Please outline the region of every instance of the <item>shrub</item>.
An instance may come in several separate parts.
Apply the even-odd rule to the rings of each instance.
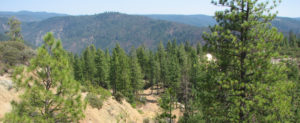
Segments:
[[[101,95],[101,99],[102,98],[105,100],[111,96],[111,92],[110,91],[105,89],[101,87],[100,87],[97,89],[98,93],[96,93]]]
[[[94,87],[96,86],[88,82],[86,83],[88,83],[83,89],[82,87],[83,91],[88,92],[95,93],[93,94],[101,95],[101,98],[106,99],[111,96],[111,92],[108,90],[107,90],[100,86],[98,86]]]
[[[94,108],[101,109],[102,108],[104,99],[97,96],[96,94],[92,93],[88,93],[86,97],[86,99],[90,105]]]
[[[150,119],[149,118],[145,118],[144,120],[143,118],[143,123],[150,123]]]
[[[138,112],[141,114],[145,113],[141,110],[139,109],[138,109]],[[145,119],[144,118],[144,120],[145,120]]]
[[[0,73],[3,73],[8,71],[11,67],[12,66],[20,64],[28,64],[30,59],[34,56],[35,56],[35,51],[34,51],[23,43],[14,41],[3,41],[5,42],[0,42],[0,69],[1,69]]]
[[[121,92],[116,92],[114,95],[115,99],[120,103],[122,103],[122,98],[123,100],[124,96]]]

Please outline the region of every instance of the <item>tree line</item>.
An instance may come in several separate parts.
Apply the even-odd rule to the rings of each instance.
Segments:
[[[184,113],[179,122],[189,123],[194,122],[299,122],[300,115],[298,110],[300,102],[299,68],[292,60],[286,60],[277,51],[287,45],[296,47],[294,36],[290,36],[288,43],[284,40],[284,36],[269,23],[276,17],[276,13],[270,13],[281,1],[274,0],[272,3],[253,0],[220,0],[212,2],[217,5],[230,7],[226,10],[216,12],[215,17],[218,24],[209,28],[211,33],[204,33],[205,46],[201,46],[200,41],[195,47],[187,42],[179,44],[175,40],[169,41],[165,45],[161,42],[155,50],[150,50],[143,46],[136,48],[132,47],[129,53],[126,53],[118,43],[111,51],[98,49],[93,45],[89,46],[79,55],[66,52],[62,47],[61,42],[56,40],[51,33],[47,34],[44,39],[44,45],[38,49],[38,54],[32,59],[29,70],[37,75],[23,78],[24,69],[16,69],[15,80],[18,86],[26,89],[20,103],[13,102],[13,112],[6,116],[5,121],[10,122],[17,121],[32,122],[70,122],[77,121],[83,117],[84,104],[80,100],[79,85],[101,87],[112,90],[115,97],[123,97],[133,104],[139,101],[139,92],[146,88],[163,88],[163,93],[153,91],[160,96],[159,104],[163,110],[156,120],[172,122],[175,116],[171,113],[179,102],[184,105]],[[206,53],[211,53],[213,57],[210,61],[206,57]],[[276,58],[283,59],[276,64],[271,61]]]

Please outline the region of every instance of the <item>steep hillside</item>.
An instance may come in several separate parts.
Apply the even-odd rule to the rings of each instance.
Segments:
[[[45,33],[50,31],[54,33],[56,37],[61,39],[66,49],[73,52],[79,52],[88,45],[93,44],[98,48],[113,48],[118,41],[122,47],[127,50],[132,46],[138,46],[144,44],[151,48],[156,47],[160,41],[168,42],[168,40],[177,39],[179,42],[190,41],[194,43],[201,40],[202,28],[181,24],[159,20],[154,20],[147,17],[131,15],[122,14],[118,13],[104,13],[102,14],[87,16],[76,16],[56,17],[52,18],[42,21],[38,22],[24,23],[22,27],[22,32],[25,40],[37,46],[42,45],[42,38]]]
[[[21,21],[24,22],[40,21],[46,19],[53,17],[62,16],[67,16],[67,14],[50,13],[46,12],[35,12],[27,11],[11,12],[7,12],[4,11],[0,12],[0,17],[10,18],[10,17],[14,16]]]
[[[155,94],[152,94],[150,89],[146,89],[148,90],[144,90],[143,94],[147,100],[146,104],[138,107],[137,108],[133,108],[129,103],[124,100],[120,103],[116,101],[113,97],[108,98],[104,103],[101,109],[93,108],[89,105],[87,105],[87,107],[85,111],[85,118],[80,121],[82,123],[115,123],[119,122],[124,123],[139,123],[143,122],[144,119],[148,119],[153,122],[153,121],[158,114],[162,112],[157,102],[159,98],[159,96]],[[1,119],[5,116],[5,113],[10,112],[12,107],[11,106],[10,102],[13,100],[18,101],[19,97],[18,96],[23,93],[21,92],[23,91],[17,91],[13,87],[13,82],[8,74],[7,74],[3,76],[0,76],[0,121],[1,123]],[[183,115],[182,114],[179,108],[178,108],[173,111],[173,115],[176,115],[176,121],[178,121],[179,117]],[[84,99],[87,93],[82,93]],[[156,90],[153,91],[156,92]],[[162,91],[161,89],[160,92]]]

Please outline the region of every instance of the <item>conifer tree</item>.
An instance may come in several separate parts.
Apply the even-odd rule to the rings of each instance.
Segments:
[[[202,55],[203,53],[203,51],[202,46],[200,42],[198,42],[196,47],[197,49],[197,53],[198,55]]]
[[[160,93],[158,92],[159,90],[159,85],[161,78],[161,70],[160,65],[158,60],[158,56],[154,54],[151,53],[149,61],[150,63],[151,68],[150,66],[151,73],[150,71],[151,75],[151,80],[153,84],[153,87],[155,83],[157,91],[156,94]],[[153,91],[153,88],[152,89]],[[151,92],[152,94],[152,91]]]
[[[143,76],[141,70],[140,63],[139,65],[138,59],[136,53],[136,51],[133,46],[130,51],[130,66],[131,72],[130,76],[131,82],[131,87],[133,91],[133,94],[136,95],[139,93],[137,92],[143,89],[144,82],[143,84]]]
[[[129,63],[128,58],[125,52],[120,46],[119,44],[116,44],[116,47],[113,49],[111,61],[110,80],[111,86],[113,90],[113,94],[115,94],[118,92],[119,92],[126,96],[130,96],[131,92],[130,81],[130,74]]]
[[[73,67],[75,80],[79,81],[83,81],[83,74],[84,76],[83,71],[83,62],[81,58],[77,55],[75,55],[74,60]]]
[[[94,45],[90,45],[92,46],[88,46],[83,53],[84,67],[84,76],[85,80],[91,82],[92,84],[96,84],[95,80],[95,76],[97,71],[95,63],[95,55],[96,51]]]
[[[163,86],[166,86],[166,81],[167,69],[166,65],[167,65],[166,55],[167,55],[164,47],[161,41],[160,43],[157,50],[157,57],[159,58],[157,58],[160,70],[160,76],[158,81],[161,82],[162,82]]]
[[[13,102],[12,112],[6,115],[4,122],[50,122],[48,123],[57,122],[77,122],[84,116],[83,112],[84,108],[84,104],[81,98],[81,94],[79,88],[80,84],[74,80],[71,70],[71,67],[67,55],[66,51],[62,48],[62,43],[54,38],[52,33],[48,33],[44,38],[44,45],[39,48],[37,52],[37,56],[31,60],[30,65],[25,72],[23,68],[18,68],[14,74],[14,80],[18,88],[24,90],[24,94],[20,95],[20,102]]]
[[[176,118],[176,116],[171,114],[173,113],[172,112],[174,108],[175,93],[173,89],[171,88],[167,88],[169,89],[166,89],[163,95],[162,94],[160,101],[159,99],[159,104],[162,109],[163,109],[163,113],[160,116],[160,118],[164,119],[165,118],[169,118],[166,120],[170,122],[168,123],[172,123],[174,118]]]
[[[148,49],[147,51],[144,45],[143,45],[139,47],[138,46],[136,53],[137,54],[138,60],[141,66],[143,74],[144,74],[144,79],[149,80],[150,78],[150,71],[149,58],[149,54]]]
[[[292,30],[291,32],[290,30],[289,35],[289,42],[291,47],[296,48],[298,47],[297,38],[297,37]]]
[[[95,60],[95,64],[97,73],[96,74],[96,78],[98,82],[98,85],[103,86],[101,87],[108,88],[109,86],[109,67],[108,60],[107,60],[104,52],[100,49],[98,49],[96,53]]]
[[[21,33],[21,22],[17,19],[15,17],[11,17],[9,20],[8,24],[9,28],[9,32],[7,33],[10,38],[11,41],[15,41],[24,42],[23,37]]]
[[[216,62],[211,62],[207,68],[207,76],[205,77],[207,81],[203,81],[202,97],[203,113],[207,122],[271,122],[275,121],[282,122],[290,122],[293,115],[291,111],[291,91],[293,87],[293,83],[287,80],[287,76],[284,71],[286,70],[284,65],[280,64],[272,64],[270,59],[277,57],[274,45],[279,43],[283,38],[282,34],[278,33],[276,28],[270,26],[270,22],[276,15],[269,12],[281,1],[273,0],[272,5],[267,2],[255,0],[221,0],[213,2],[214,4],[229,7],[229,8],[223,11],[216,12],[215,17],[218,24],[211,28],[211,34],[205,34],[204,38],[207,42],[207,46],[209,50],[214,52],[213,55],[217,58]]]

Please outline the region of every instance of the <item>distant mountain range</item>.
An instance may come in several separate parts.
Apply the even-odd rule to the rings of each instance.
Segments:
[[[208,25],[212,25],[216,24],[216,23],[215,19],[211,16],[205,15],[174,15],[166,15],[155,14],[151,15],[143,15],[153,19],[163,20],[175,22],[180,23],[186,24],[199,27],[207,27]]]
[[[211,26],[216,24],[216,22],[213,16],[201,15],[144,15],[153,19],[164,20],[180,23],[191,25],[199,27],[206,27]],[[292,31],[296,33],[300,33],[300,18],[295,18],[281,17],[277,17],[272,23],[273,25],[279,29],[279,31],[280,31],[284,33],[288,33],[290,31]]]
[[[53,17],[64,16],[69,16],[66,14],[51,13],[45,12],[36,12],[26,11],[12,12],[0,11],[0,17],[3,17],[8,18],[12,16],[14,16],[21,21],[24,22],[40,21],[46,19]]]
[[[37,12],[22,11],[20,12],[0,12],[0,37],[8,28],[6,24],[9,16],[15,16],[22,21],[22,32],[25,40],[35,46],[40,46],[42,43],[42,38],[45,33],[50,31],[54,33],[56,37],[62,40],[65,48],[73,52],[79,52],[88,45],[93,44],[98,48],[112,48],[118,42],[127,50],[132,46],[146,45],[151,48],[155,48],[161,40],[164,44],[169,40],[175,39],[179,42],[189,41],[193,44],[199,41],[203,42],[201,36],[203,31],[208,31],[208,26],[216,24],[216,22],[212,16],[202,15],[130,15],[112,12],[93,15],[71,16],[64,14]],[[286,33],[292,30],[296,33],[300,33],[300,18],[293,18],[277,17],[272,23],[282,32]]]
[[[190,41],[193,43],[195,43],[202,40],[201,36],[204,29],[199,27],[183,24],[161,20],[156,20],[143,16],[130,15],[118,13],[105,13],[101,14],[94,15],[74,16],[68,16],[54,17],[46,19],[41,21],[31,22],[22,22],[22,33],[26,41],[36,46],[40,46],[42,43],[42,39],[46,32],[50,31],[54,33],[56,37],[62,40],[64,47],[70,51],[75,52],[79,52],[84,49],[87,45],[94,44],[98,48],[110,48],[114,47],[117,42],[126,50],[128,50],[133,46],[138,46],[144,44],[151,48],[155,48],[161,40],[165,43],[169,40],[177,39],[178,42]],[[5,30],[5,25],[2,25],[2,30]]]

